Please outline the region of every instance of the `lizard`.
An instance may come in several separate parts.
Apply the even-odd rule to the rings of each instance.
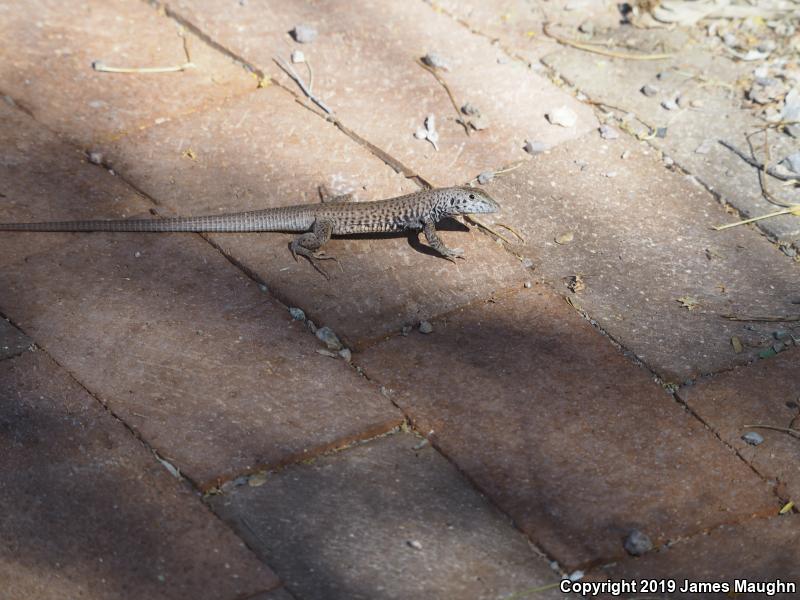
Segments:
[[[338,196],[322,203],[278,207],[252,211],[214,215],[144,219],[132,218],[125,219],[0,223],[0,231],[57,232],[292,232],[301,233],[288,245],[295,260],[300,256],[307,258],[314,268],[327,278],[327,273],[314,261],[326,259],[337,260],[332,256],[326,255],[322,248],[332,236],[365,233],[400,232],[407,230],[422,231],[430,247],[446,259],[464,258],[461,248],[448,248],[437,234],[435,224],[444,218],[465,215],[497,212],[500,207],[485,191],[469,187],[449,187],[423,190],[388,199],[359,202],[350,201],[350,195]]]

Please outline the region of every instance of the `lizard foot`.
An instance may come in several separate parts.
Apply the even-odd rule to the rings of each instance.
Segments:
[[[290,247],[291,252],[295,260],[298,261],[298,255],[302,256],[307,259],[314,269],[322,275],[328,280],[330,280],[330,276],[318,263],[318,261],[325,260],[334,260],[338,264],[343,273],[343,269],[340,262],[336,257],[326,255],[324,251],[319,251],[315,252],[303,247],[298,244],[292,244]]]
[[[444,258],[456,264],[456,259],[461,259],[465,261],[464,250],[460,248],[443,248],[438,250]]]

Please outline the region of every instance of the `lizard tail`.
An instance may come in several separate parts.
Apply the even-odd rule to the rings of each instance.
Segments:
[[[0,231],[76,232],[249,232],[275,230],[281,229],[280,224],[270,223],[273,219],[265,218],[261,210],[250,213],[226,214],[207,216],[163,218],[155,219],[130,219],[63,221],[19,223],[0,223]]]

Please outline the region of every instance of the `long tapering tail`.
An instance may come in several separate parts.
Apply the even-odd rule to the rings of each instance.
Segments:
[[[257,211],[207,216],[141,219],[89,220],[18,223],[0,223],[0,231],[78,232],[246,232],[269,231],[299,231],[307,228],[311,225],[301,218],[290,218],[290,211],[281,208]]]

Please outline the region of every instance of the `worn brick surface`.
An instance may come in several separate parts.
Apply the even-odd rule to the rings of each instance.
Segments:
[[[420,2],[360,0],[356,1],[332,0],[315,3],[288,3],[276,1],[239,3],[204,0],[177,0],[166,4],[212,37],[297,91],[297,86],[276,67],[271,58],[276,55],[288,58],[292,49],[301,49],[314,68],[314,92],[326,101],[347,126],[435,184],[450,185],[467,181],[486,169],[496,169],[526,156],[522,148],[527,137],[551,145],[573,138],[594,125],[592,111],[529,70],[523,62],[511,60],[499,47],[493,47],[488,39],[474,35],[447,16]],[[467,101],[480,109],[490,122],[490,128],[467,137],[463,128],[455,122],[456,112],[442,86],[414,61],[429,52],[437,52],[448,61],[451,70],[442,74],[460,106]],[[564,104],[572,108],[580,118],[576,125],[567,129],[547,123],[545,113]],[[412,137],[429,113],[436,116],[440,137],[438,153],[429,142]],[[301,22],[319,29],[319,37],[312,44],[295,44],[287,32]],[[295,65],[300,75],[309,79],[302,65]]]
[[[734,593],[734,581],[738,579],[754,582],[792,582],[800,589],[800,552],[797,541],[800,531],[800,519],[795,513],[763,520],[759,519],[737,525],[721,527],[708,533],[684,540],[677,544],[635,559],[630,558],[588,574],[588,579],[603,581],[607,579],[675,579],[679,590],[670,594],[668,598],[732,598],[752,600],[768,597],[765,593]],[[732,593],[680,593],[685,580],[692,582],[729,582]],[[769,597],[786,599],[797,598],[797,592],[777,594]],[[642,598],[641,592],[616,597]]]
[[[22,353],[31,347],[33,341],[3,318],[0,318],[0,360],[13,357]]]
[[[771,344],[775,323],[750,323],[729,321],[720,315],[795,315],[800,294],[800,267],[749,226],[716,232],[710,227],[733,220],[709,193],[680,174],[664,168],[651,148],[626,137],[604,142],[596,132],[585,138],[556,148],[486,186],[503,207],[502,220],[516,225],[528,242],[519,252],[531,258],[544,276],[624,346],[671,383],[748,362]],[[564,279],[580,274],[584,289],[571,294]],[[731,336],[738,336],[745,347],[738,355],[731,344]],[[555,239],[572,232],[572,242],[557,244]],[[788,323],[786,329],[798,331],[798,323]],[[693,305],[691,310],[681,305],[680,298]]]
[[[228,495],[215,497],[211,505],[279,573],[289,589],[305,600],[412,598],[503,598],[559,580],[544,558],[533,553],[525,538],[501,515],[431,446],[419,447],[420,438],[398,433],[268,476],[262,487],[240,487]],[[536,595],[546,598],[562,597],[552,591]]]
[[[182,72],[151,74],[130,73],[118,74],[96,72],[91,65],[96,60],[113,67],[159,67],[179,65],[186,61],[182,40],[174,22],[143,2],[135,0],[84,0],[68,3],[48,0],[36,2],[0,2],[0,52],[4,57],[0,69],[0,91],[11,96],[44,123],[82,145],[88,146],[121,133],[149,126],[160,120],[201,109],[221,99],[255,87],[256,80],[233,61],[187,33],[191,58],[196,67]]]
[[[0,309],[164,455],[201,484],[259,465],[277,463],[394,426],[400,414],[367,383],[343,364],[317,354],[318,342],[280,306],[201,238],[195,235],[89,234],[2,233],[4,265],[0,272]],[[19,221],[31,216],[64,219],[92,213],[104,217],[144,213],[146,203],[98,168],[77,161],[53,138],[48,145],[29,143],[31,123],[22,121],[18,130],[21,142],[2,145],[2,159],[20,179],[13,183],[14,194],[1,217]],[[32,191],[29,197],[22,193],[27,182]],[[28,171],[24,165],[43,165]],[[71,165],[75,176],[65,176]]]
[[[429,432],[438,446],[518,523],[546,551],[570,567],[623,554],[622,541],[632,528],[640,528],[658,542],[775,509],[776,501],[765,485],[749,468],[659,387],[645,370],[625,360],[613,346],[551,292],[540,285],[501,300],[466,309],[434,323],[434,333],[397,337],[366,351],[358,360],[370,378],[392,390],[392,398],[412,417],[420,431]]]
[[[747,216],[755,216],[775,211],[776,207],[763,198],[756,170],[715,141],[725,138],[746,152],[750,150],[744,135],[763,126],[764,122],[753,114],[754,110],[744,106],[744,89],[739,82],[752,79],[753,63],[738,62],[719,48],[710,49],[707,42],[698,44],[690,31],[657,32],[649,28],[638,33],[629,30],[626,35],[632,45],[646,51],[673,51],[677,56],[667,61],[631,61],[592,55],[565,47],[545,57],[544,61],[594,100],[606,102],[623,110],[633,112],[652,127],[666,127],[666,138],[653,138],[652,143]],[[787,243],[800,240],[800,220],[790,215],[761,221],[758,225],[771,235]],[[772,132],[769,138],[771,159],[776,162],[797,148],[790,137]],[[791,191],[782,187],[780,181],[771,178],[770,192],[786,201],[793,201]],[[663,100],[672,98],[681,93],[682,102],[680,110],[667,110],[660,105]],[[751,138],[759,160],[763,159],[764,135]],[[656,96],[647,97],[639,91],[644,84],[655,84],[660,90]],[[709,144],[707,153],[695,151],[705,143]],[[690,101],[700,101],[702,106],[690,108]],[[619,35],[620,31],[604,33],[606,37]],[[659,73],[667,74],[658,80]]]
[[[764,476],[780,482],[779,492],[792,499],[800,499],[800,440],[784,432],[761,429],[747,429],[744,425],[764,425],[800,430],[800,348],[793,348],[770,358],[680,389],[679,396],[696,413],[724,440],[733,447]],[[741,439],[747,431],[756,431],[766,439],[760,446],[751,446]]]
[[[587,23],[595,27],[617,25],[621,16],[616,5],[600,0],[549,0],[546,4],[520,0],[426,0],[437,10],[442,10],[472,30],[493,40],[497,38],[503,46],[516,56],[535,61],[558,47],[557,42],[543,34],[543,23],[557,20],[560,26],[571,27],[571,36],[586,37],[575,31],[576,26]]]
[[[108,152],[118,170],[159,201],[170,214],[212,214],[302,203],[319,203],[318,186],[324,184],[335,193],[354,192],[357,200],[381,199],[418,189],[331,125],[311,114],[274,86],[199,115],[147,130],[138,136],[121,140]],[[481,233],[472,233],[454,222],[442,236],[448,245],[464,248],[468,260],[454,264],[425,250],[423,235],[412,245],[415,235],[359,236],[331,240],[325,251],[341,260],[341,271],[333,262],[322,265],[332,274],[328,282],[304,260],[295,263],[287,247],[296,234],[218,234],[210,237],[229,255],[255,273],[287,304],[301,307],[316,323],[330,326],[352,346],[483,297],[497,289],[520,284],[527,277],[523,266]],[[194,160],[184,155],[192,149]]]
[[[4,511],[0,524],[0,562],[1,598],[11,600],[40,600],[70,598],[103,599],[156,598],[160,599],[213,598],[224,600],[243,597],[275,587],[279,581],[232,533],[162,467],[132,435],[64,372],[42,353],[31,353],[0,362],[0,499]]]

